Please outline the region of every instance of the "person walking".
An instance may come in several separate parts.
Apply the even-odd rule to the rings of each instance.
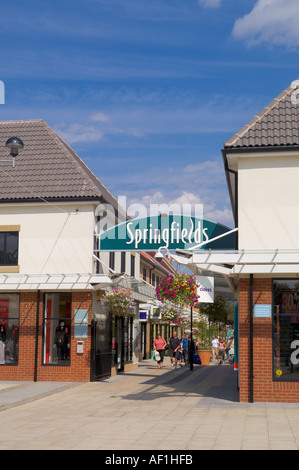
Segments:
[[[232,348],[233,340],[235,338],[231,337],[228,340],[225,350],[225,361],[228,361],[229,360],[230,352],[231,346]]]
[[[183,356],[185,365],[189,364],[188,363],[188,346],[189,338],[187,334],[184,334],[183,337],[182,342],[183,352]]]
[[[177,368],[178,354],[178,350],[180,346],[180,340],[176,331],[174,331],[172,336],[169,341],[170,357],[171,365],[172,369],[173,367]]]
[[[165,348],[167,344],[167,343],[164,338],[162,338],[161,334],[158,333],[153,345],[154,350],[158,352],[160,356],[160,360],[158,361],[157,362],[157,366],[160,370],[163,366],[163,362],[165,353]]]
[[[178,365],[181,367],[183,367],[182,361],[183,357],[183,344],[181,340],[179,347],[177,349],[177,353]]]
[[[218,338],[214,336],[212,339],[211,345],[212,347],[212,361],[214,365],[218,356],[218,342],[219,344]]]
[[[224,360],[225,350],[225,344],[223,339],[221,338],[220,338],[218,346],[219,350],[220,364],[223,364]]]

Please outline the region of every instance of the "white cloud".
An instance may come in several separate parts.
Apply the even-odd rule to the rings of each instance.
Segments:
[[[234,37],[238,39],[243,39],[247,41],[249,45],[254,45],[264,43],[287,46],[288,48],[297,47],[299,44],[299,11],[298,0],[258,0],[249,14],[246,15],[242,18],[237,19],[234,25],[233,32]]]
[[[100,129],[95,126],[76,124],[64,125],[66,124],[61,124],[55,128],[56,132],[68,143],[87,142],[93,142],[101,140],[103,137],[103,133]]]
[[[143,206],[146,213],[153,215],[160,212],[167,213],[172,211],[181,214],[190,212],[184,212],[189,206],[191,215],[200,214],[200,206],[203,206],[203,216],[205,219],[220,223],[229,227],[233,227],[233,221],[232,212],[229,207],[218,207],[214,202],[204,203],[200,195],[198,194],[186,191],[182,191],[176,198],[170,199],[167,192],[157,191],[152,194],[143,195],[141,198],[137,198],[127,199],[127,210],[132,217],[136,217],[140,216],[140,207]],[[177,212],[175,210],[177,208]]]
[[[222,162],[215,160],[208,160],[196,165],[187,165],[186,167],[164,168],[165,169],[150,168],[142,174],[132,174],[126,177],[125,186],[123,183],[121,175],[113,175],[113,182],[118,194],[126,195],[127,201],[127,208],[131,207],[130,215],[134,217],[139,214],[134,212],[140,204],[150,210],[154,211],[154,205],[164,205],[164,208],[156,208],[160,211],[167,213],[168,209],[177,207],[180,214],[183,210],[183,205],[188,205],[193,213],[197,210],[196,205],[203,205],[203,212],[204,218],[221,223],[230,227],[234,226],[231,207],[224,179],[224,172]],[[136,183],[140,180],[140,184]]]
[[[199,0],[199,3],[203,5],[204,7],[211,8],[218,8],[220,5],[222,1],[223,0]]]
[[[100,112],[81,120],[85,123],[70,123],[65,122],[54,124],[53,127],[58,134],[69,144],[72,144],[80,142],[98,142],[108,135],[122,135],[131,136],[137,138],[141,137],[143,134],[137,129],[133,127],[123,128],[115,126],[108,115]]]
[[[101,112],[97,113],[89,118],[93,121],[100,122],[105,122],[109,121],[110,117],[105,114]]]

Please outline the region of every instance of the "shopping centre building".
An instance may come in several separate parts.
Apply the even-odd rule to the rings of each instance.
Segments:
[[[148,327],[140,321],[139,312],[145,309],[145,321],[155,305],[155,290],[151,280],[173,270],[166,264],[159,266],[154,255],[141,254],[143,248],[126,252],[119,249],[102,252],[95,236],[97,223],[100,217],[99,205],[108,203],[116,215],[116,225],[126,221],[126,215],[121,214],[116,200],[68,145],[43,121],[0,122],[0,161],[0,368],[2,380],[37,380],[86,381],[100,379],[114,372],[132,370],[150,351],[151,338]],[[231,231],[221,231],[188,248],[172,250],[172,258],[195,273],[214,276],[223,291],[227,289],[238,306],[238,381],[240,402],[299,402],[299,218],[297,214],[299,199],[299,108],[297,83],[293,83],[223,145],[222,154],[235,225]],[[103,293],[117,285],[131,291],[135,306],[128,315],[112,315],[103,308]],[[4,142],[16,134],[26,145],[18,157],[14,168],[6,160],[9,154]]]
[[[195,272],[206,270],[211,273],[221,273],[238,299],[239,349],[238,365],[240,402],[299,402],[299,219],[297,215],[299,200],[299,110],[297,81],[293,83],[225,143],[222,151],[226,176],[236,228],[235,250],[209,250],[208,242],[202,250],[177,253],[178,261],[183,262]]]

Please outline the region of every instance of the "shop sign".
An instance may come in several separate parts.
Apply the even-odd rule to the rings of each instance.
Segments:
[[[161,312],[161,308],[157,307],[153,307],[151,313],[151,319],[156,320],[160,320],[162,317]]]
[[[74,337],[77,338],[87,338],[88,336],[88,309],[75,309],[74,326]]]
[[[164,247],[171,251],[178,249],[185,250],[205,242],[201,249],[234,249],[235,245],[234,233],[231,233],[217,240],[209,241],[232,230],[221,224],[215,223],[208,220],[182,215],[158,215],[143,218],[129,220],[125,222],[110,228],[99,235],[99,250],[104,251],[158,251],[159,247]]]
[[[196,276],[196,281],[198,285],[198,290],[197,288],[199,299],[200,297],[200,303],[214,303],[214,279],[213,277],[205,276]]]
[[[271,318],[271,312],[272,308],[271,304],[256,304],[254,307],[254,317],[257,318]]]
[[[139,310],[139,321],[142,322],[147,322],[148,318],[148,310]]]

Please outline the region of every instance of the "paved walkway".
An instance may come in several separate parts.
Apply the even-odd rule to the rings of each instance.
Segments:
[[[192,372],[187,366],[176,370],[170,369],[168,362],[163,370],[158,370],[154,362],[149,360],[141,363],[138,370],[99,382],[90,383],[18,382],[0,382],[0,420],[3,431],[0,435],[0,449],[17,450],[23,449],[68,450],[78,449],[115,451],[120,450],[179,450],[184,451],[205,449],[209,450],[232,449],[299,449],[299,404],[286,404],[266,403],[242,404],[238,402],[236,375],[231,365],[195,366]]]

